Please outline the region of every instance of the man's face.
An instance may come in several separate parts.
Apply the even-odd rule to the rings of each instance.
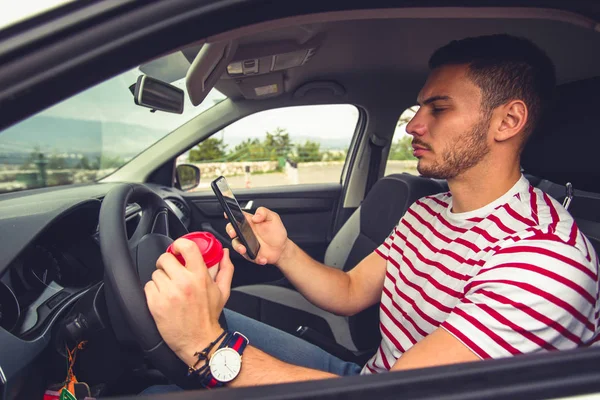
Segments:
[[[481,91],[466,74],[467,65],[449,65],[433,70],[418,96],[419,110],[407,126],[406,131],[413,136],[414,155],[418,158],[418,171],[423,176],[440,179],[452,179],[478,164],[489,152],[488,134],[489,124],[489,116],[482,112],[481,103]]]

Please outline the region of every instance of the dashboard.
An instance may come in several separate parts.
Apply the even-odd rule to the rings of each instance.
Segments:
[[[11,383],[18,379],[29,366],[56,338],[58,322],[65,318],[78,300],[97,292],[103,283],[104,267],[100,247],[98,226],[100,209],[104,197],[116,184],[109,183],[41,189],[0,195],[0,400],[10,389]],[[189,227],[191,211],[176,189],[152,185],[147,185],[164,199],[170,209],[169,217],[176,221],[178,226],[185,230]],[[126,229],[129,236],[134,232],[141,213],[140,207],[136,203],[128,205],[125,211]]]

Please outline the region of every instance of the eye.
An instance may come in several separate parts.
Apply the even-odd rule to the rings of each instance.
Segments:
[[[435,115],[440,113],[446,110],[447,109],[443,108],[434,107],[431,109],[431,113]]]

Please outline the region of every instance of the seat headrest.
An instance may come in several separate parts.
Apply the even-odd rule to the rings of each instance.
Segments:
[[[557,89],[555,101],[544,119],[531,137],[524,150],[521,158],[521,162],[524,172],[563,185],[571,181],[573,188],[593,192],[600,193],[600,169],[597,162],[600,158],[600,77],[560,85]]]

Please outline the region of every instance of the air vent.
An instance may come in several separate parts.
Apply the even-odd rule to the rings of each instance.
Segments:
[[[172,198],[168,198],[170,199],[166,199],[167,204],[171,205],[177,208],[183,215],[184,219],[188,219],[190,216],[190,211],[186,204],[184,204],[181,200]]]

